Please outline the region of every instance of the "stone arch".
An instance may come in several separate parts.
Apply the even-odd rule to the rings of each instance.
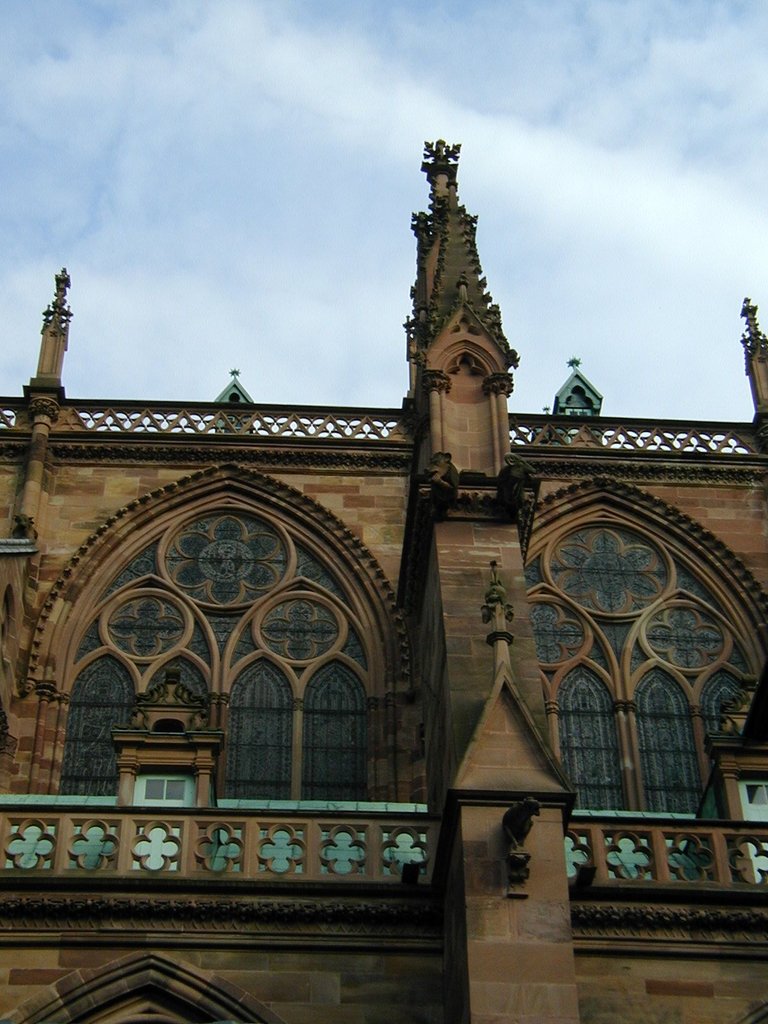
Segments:
[[[33,671],[28,693],[42,680],[53,680],[65,702],[84,628],[108,604],[110,581],[151,543],[163,544],[179,522],[190,522],[195,516],[245,514],[273,522],[277,528],[289,530],[296,552],[307,549],[310,565],[330,566],[338,588],[357,636],[365,647],[371,721],[369,752],[372,796],[394,798],[397,788],[405,766],[404,756],[398,752],[396,716],[409,688],[409,652],[404,623],[396,605],[392,588],[373,555],[335,515],[313,500],[271,477],[235,466],[223,466],[196,473],[154,491],[118,510],[80,547],[50,591],[37,625]],[[304,576],[303,562],[294,564],[296,587],[311,597],[313,582]],[[159,594],[167,583],[151,573],[143,579],[153,594]],[[52,771],[55,778],[61,746],[62,715],[58,715],[58,750]],[[217,692],[218,712],[226,717],[226,694],[223,708]]]
[[[115,1024],[150,1020],[173,1024],[230,1021],[259,1024],[284,1024],[283,1019],[239,987],[212,974],[157,954],[133,953],[94,969],[81,969],[66,975],[44,992],[29,999],[5,1018],[12,1024],[42,1024],[51,1020],[67,1024]]]

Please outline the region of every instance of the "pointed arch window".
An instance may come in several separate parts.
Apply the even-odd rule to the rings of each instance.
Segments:
[[[109,664],[114,678],[136,679],[139,694],[163,679],[169,668],[177,669],[181,683],[195,697],[210,697],[210,726],[225,732],[218,795],[234,799],[364,799],[367,795],[367,685],[371,656],[363,639],[370,631],[358,616],[356,594],[330,564],[287,524],[243,510],[229,508],[177,522],[125,564],[104,590],[95,612],[76,639],[75,672],[79,669],[67,727],[64,784],[69,792],[86,792],[81,750],[87,749],[89,724],[78,696],[92,677],[102,686],[107,672],[89,666]],[[135,696],[131,682],[130,699],[99,705],[100,759],[106,764],[111,730]],[[113,792],[114,766],[101,772],[98,792]]]
[[[675,679],[659,668],[654,668],[639,684],[636,691],[638,742],[646,803],[649,810],[694,813],[701,793],[701,785],[689,706],[686,698]]]
[[[366,702],[364,690],[356,676],[342,665],[333,663],[320,670],[312,679],[307,687],[304,705],[303,744],[303,792],[309,799],[333,799],[359,800],[365,798],[366,786],[365,752],[367,747]]]
[[[710,583],[698,552],[692,554],[669,538],[650,533],[605,512],[591,523],[575,528],[563,525],[533,540],[526,575],[531,605],[531,619],[550,721],[552,739],[579,794],[579,806],[596,808],[625,807],[670,812],[695,812],[706,775],[705,735],[718,730],[722,705],[737,695],[760,661],[747,636],[736,628],[741,612],[727,606],[723,589]]]
[[[594,672],[583,666],[577,666],[564,680],[560,688],[559,709],[560,749],[564,767],[576,789],[578,806],[593,808],[613,808],[621,806],[623,801],[618,742],[611,698],[607,688]]]
[[[79,675],[72,690],[69,708],[67,736],[65,745],[60,789],[63,794],[97,795],[114,795],[117,784],[117,766],[112,737],[112,727],[128,724],[134,705],[134,686],[129,670],[115,658],[108,655],[91,662]]]

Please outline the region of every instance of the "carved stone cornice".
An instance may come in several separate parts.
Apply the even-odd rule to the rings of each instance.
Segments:
[[[749,486],[758,485],[764,482],[768,467],[760,467],[753,462],[743,466],[721,462],[717,456],[709,456],[707,464],[658,462],[642,452],[627,456],[618,461],[616,454],[594,455],[586,458],[580,453],[571,460],[562,460],[562,451],[556,452],[560,459],[542,456],[541,452],[527,449],[526,460],[534,467],[537,478],[542,480],[604,477],[629,483],[633,481],[686,484],[720,484]]]
[[[433,391],[447,393],[451,390],[452,382],[448,374],[441,370],[424,370],[422,375],[421,384],[423,392],[428,394]]]
[[[103,895],[91,892],[87,895],[0,895],[0,933],[26,927],[69,930],[94,929],[134,929],[145,932],[148,927],[187,931],[242,932],[283,930],[380,935],[416,934],[434,940],[441,935],[442,907],[432,900],[404,901],[388,898],[379,900],[278,898],[262,899],[196,897],[186,893],[178,898],[153,896]]]
[[[81,443],[54,442],[49,445],[49,453],[55,458],[66,463],[135,463],[154,462],[168,464],[210,464],[217,461],[234,461],[258,469],[271,470],[285,468],[359,470],[376,470],[384,472],[406,473],[410,470],[412,458],[410,444],[405,450],[385,452],[371,449],[361,452],[329,447],[327,442],[320,448],[312,450],[313,442],[304,440],[300,448],[265,448],[235,442],[229,448],[212,448],[205,444],[178,444],[171,441],[165,445],[137,443],[123,444],[90,443],[88,438]]]
[[[513,393],[514,387],[514,381],[512,375],[508,373],[494,373],[484,378],[482,386],[483,393],[487,395],[491,394],[498,395],[502,394],[508,397]]]
[[[702,908],[671,906],[576,903],[571,905],[571,918],[576,938],[621,937],[636,939],[670,937],[732,942],[741,939],[754,941],[757,936],[768,938],[768,911],[751,909]]]
[[[30,399],[29,406],[29,411],[32,421],[45,420],[52,424],[58,420],[60,409],[59,403],[50,396],[37,396]]]

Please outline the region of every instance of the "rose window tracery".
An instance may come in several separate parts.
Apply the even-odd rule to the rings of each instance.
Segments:
[[[667,537],[650,536],[621,522],[609,520],[551,534],[533,550],[527,571],[532,623],[554,743],[578,791],[578,805],[601,809],[621,807],[694,812],[702,789],[707,761],[704,751],[705,732],[718,726],[722,706],[735,695],[749,670],[746,639],[738,637],[727,613],[722,588],[714,591],[691,558],[675,548]]]
[[[243,510],[231,509],[195,516],[179,527],[178,520],[122,566],[103,591],[93,616],[74,640],[74,678],[64,754],[67,793],[114,793],[115,775],[112,728],[129,720],[134,699],[175,671],[188,691],[209,701],[214,728],[221,728],[225,736],[218,773],[219,796],[250,800],[275,798],[364,799],[367,792],[367,681],[371,652],[363,641],[371,630],[353,614],[353,600],[319,545],[311,547],[306,533],[296,538],[290,523],[274,523]],[[98,759],[98,778],[90,783],[88,759]]]
[[[272,589],[285,574],[286,552],[278,533],[267,524],[250,517],[226,514],[197,520],[186,527],[175,537],[166,556],[165,565],[172,581],[197,601],[220,605],[240,604]]]
[[[325,653],[334,645],[339,635],[339,629],[335,617],[329,609],[318,602],[301,599],[281,603],[266,615],[261,626],[261,632],[267,646],[272,652],[294,660],[307,660]]]
[[[155,656],[170,650],[180,641],[185,631],[185,625],[182,613],[172,602],[154,596],[134,598],[120,605],[107,620],[107,631],[111,640],[119,649],[136,658],[146,658]]]

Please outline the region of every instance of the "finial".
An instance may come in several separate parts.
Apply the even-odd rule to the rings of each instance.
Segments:
[[[67,305],[67,292],[72,283],[66,268],[62,268],[60,272],[55,275],[55,296],[53,301],[43,313],[43,329],[53,324],[61,330],[67,326],[72,316],[72,312]]]
[[[572,369],[578,368],[581,364],[582,360],[574,355],[573,357],[567,361],[567,366]]]
[[[768,353],[768,339],[759,326],[757,318],[758,306],[752,303],[749,298],[745,297],[742,308],[741,316],[746,322],[746,327],[741,339],[747,355],[753,356],[760,352],[764,354]]]
[[[238,378],[240,374],[240,370],[236,368],[234,368],[229,371],[232,378]]]
[[[438,177],[442,175],[446,176],[447,181],[455,183],[457,174],[457,167],[461,148],[460,144],[449,145],[443,139],[439,139],[435,142],[424,141],[424,157],[421,169],[426,174],[431,186],[435,188]]]
[[[483,622],[487,623],[491,621],[495,613],[499,613],[499,620],[513,621],[513,608],[506,600],[506,591],[499,578],[497,562],[493,559],[490,563],[491,574],[489,585],[485,595],[485,602],[481,608]]]

